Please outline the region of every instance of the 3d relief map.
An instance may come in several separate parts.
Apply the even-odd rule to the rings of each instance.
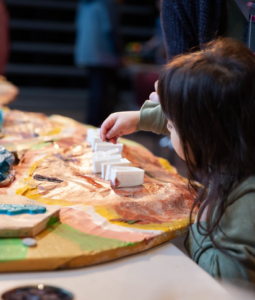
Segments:
[[[0,272],[16,271],[64,269],[81,267],[111,260],[143,251],[185,233],[189,225],[189,214],[196,193],[188,190],[187,183],[166,160],[156,157],[141,145],[121,138],[119,142],[123,144],[122,158],[130,161],[130,166],[144,170],[144,181],[142,185],[127,187],[113,187],[110,181],[102,178],[101,173],[93,173],[93,150],[87,139],[88,127],[71,119],[55,115],[50,117],[37,113],[28,113],[10,110],[5,112],[5,119],[1,134],[0,144],[11,153],[15,159],[4,174],[0,189]],[[33,237],[36,241],[36,246],[28,247],[21,242],[24,237]]]

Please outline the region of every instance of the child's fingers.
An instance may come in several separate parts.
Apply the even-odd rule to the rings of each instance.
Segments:
[[[120,126],[117,121],[112,128],[107,132],[106,136],[107,140],[108,138],[109,140],[114,138],[115,139],[121,134],[122,136],[122,133],[120,131]]]
[[[118,132],[120,133],[110,140],[114,140],[115,141],[111,143],[116,144],[117,144],[119,138],[123,136],[122,130],[121,132]]]
[[[116,144],[118,139],[122,136],[123,136],[122,132],[121,131],[118,135],[113,137],[114,138],[109,139],[109,143],[110,142],[114,144]]]
[[[109,131],[114,125],[114,121],[112,116],[109,116],[103,123],[101,126],[100,132],[100,136],[102,140],[102,141],[106,141],[106,137]]]
[[[119,138],[115,138],[115,137],[111,139],[109,139],[110,144],[111,143],[116,144],[117,143],[117,139]]]
[[[159,103],[157,102],[159,102],[159,98],[157,93],[156,92],[152,92],[149,97],[149,99],[153,102]]]

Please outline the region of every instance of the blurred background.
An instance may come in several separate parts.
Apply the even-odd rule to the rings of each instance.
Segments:
[[[95,32],[98,25],[89,20],[87,24],[83,24],[78,20],[86,18],[82,11],[89,8],[93,1],[65,0],[4,0],[9,16],[10,40],[10,48],[9,61],[4,75],[19,88],[19,94],[15,102],[9,106],[14,109],[37,112],[42,112],[48,115],[59,114],[70,117],[80,122],[89,123],[88,108],[91,97],[91,93],[95,93],[96,86],[103,91],[105,100],[114,99],[112,104],[106,103],[110,111],[139,110],[142,104],[154,90],[154,85],[163,63],[165,63],[165,53],[159,17],[159,1],[151,0],[137,0],[113,1],[114,10],[110,8],[107,12],[109,14],[114,13],[114,20],[108,18],[108,23],[104,14],[98,22],[103,27],[114,26],[115,42],[119,46],[115,53],[120,62],[112,63],[115,74],[111,73],[111,77],[114,77],[114,82],[108,82],[108,86],[112,84],[116,91],[112,95],[105,91],[101,81],[105,81],[112,66],[106,66],[106,75],[95,74],[94,84],[89,81],[93,73],[93,68],[100,73],[100,68],[93,66],[86,65],[86,58],[79,58],[79,53],[91,45],[90,32],[82,32],[81,26],[89,26]],[[142,132],[127,136],[131,139],[137,141],[147,147],[156,155],[164,157],[180,168],[182,175],[186,173],[185,168],[172,149],[168,147],[169,140],[151,133]],[[82,35],[88,40],[82,46]],[[98,124],[92,124],[99,127],[101,119]],[[163,147],[159,146],[160,140]],[[99,18],[101,13],[97,11]],[[101,2],[112,2],[107,0]],[[84,59],[84,64],[80,63]]]
[[[85,107],[88,100],[88,80],[85,68],[78,68],[74,62],[76,35],[77,27],[75,23],[80,0],[5,0],[10,17],[10,35],[11,41],[9,63],[5,74],[8,79],[20,88],[20,93],[17,100],[12,106],[16,108],[31,111],[41,111],[48,114],[55,113],[66,115],[82,122],[86,119]],[[155,23],[158,13],[155,0],[128,0],[117,5],[120,20],[118,29],[123,49],[121,55],[134,56],[134,61],[138,60],[135,52],[140,51],[140,45],[148,40],[153,36]],[[138,108],[137,100],[134,96],[133,72],[124,66],[119,68],[118,79],[121,109]],[[155,88],[152,82],[151,91]],[[152,55],[150,62],[154,63]],[[134,53],[127,53],[132,51],[133,46]]]
[[[0,0],[5,6],[6,11],[0,18],[10,18],[4,23],[9,29],[10,38],[9,51],[8,63],[3,75],[19,88],[19,94],[15,102],[9,106],[13,109],[36,112],[42,112],[48,115],[57,114],[73,118],[78,121],[96,126],[100,125],[110,112],[128,110],[139,110],[142,104],[154,90],[154,83],[157,79],[162,66],[166,61],[165,51],[159,15],[160,1],[152,0]],[[168,159],[179,171],[183,176],[187,175],[184,164],[174,153],[169,138],[150,133],[140,132],[126,137],[137,141],[149,149],[156,155]],[[240,14],[234,3],[234,9]]]

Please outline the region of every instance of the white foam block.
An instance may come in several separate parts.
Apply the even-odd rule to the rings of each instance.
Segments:
[[[104,179],[105,179],[107,168],[107,166],[113,164],[118,163],[122,163],[120,162],[124,159],[122,158],[121,157],[118,161],[112,162],[105,162],[101,164],[101,178]]]
[[[106,163],[102,164],[102,178],[106,180],[110,180],[111,168],[113,167],[122,166],[129,167],[130,165],[130,161],[124,158],[123,158],[118,162]],[[103,176],[104,173],[104,178]]]
[[[123,163],[125,164],[124,167],[126,164],[126,162],[130,162],[127,159],[123,158],[121,158],[118,162],[108,163],[107,162],[102,164],[101,169],[101,173],[102,179],[105,179],[107,171],[107,167],[108,165],[121,166],[118,163],[122,164]],[[108,180],[110,180],[109,178]]]
[[[105,150],[96,150],[96,145],[102,143],[103,143],[103,142],[100,137],[99,135],[97,136],[95,136],[93,137],[91,146],[93,150],[94,151],[98,152],[99,151],[107,151]]]
[[[144,170],[138,168],[132,167],[112,167],[111,170],[110,181],[111,179],[111,185],[113,188],[122,187],[130,187],[137,186],[143,184],[144,180]]]
[[[93,153],[92,157],[93,161],[98,160],[105,159],[103,158],[111,157],[115,154],[119,154],[119,150],[116,148],[108,151],[98,151]]]
[[[95,151],[108,151],[114,149],[119,149],[119,152],[122,153],[123,149],[123,144],[120,143],[114,144],[106,142],[96,142],[95,145]]]
[[[89,128],[88,130],[87,128],[87,142],[91,144],[92,145],[94,137],[95,136],[99,137],[100,133],[100,128],[94,129]]]
[[[102,163],[106,163],[115,162],[119,161],[121,159],[121,155],[114,155],[116,156],[108,157],[106,158],[101,160],[95,161],[93,161],[93,172],[96,173],[101,173],[101,169]]]
[[[101,173],[101,169],[102,163],[110,162],[114,162],[118,161],[122,158],[121,154],[117,154],[119,153],[119,150],[116,148],[105,152],[106,151],[99,151],[94,153],[92,157],[93,163],[93,169],[94,173]]]

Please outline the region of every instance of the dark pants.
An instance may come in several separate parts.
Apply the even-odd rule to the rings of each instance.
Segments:
[[[118,100],[118,95],[117,72],[117,68],[105,67],[88,67],[88,78],[89,96],[89,100],[87,108],[87,116],[86,123],[90,125],[100,126],[105,119],[112,113],[116,104]]]

